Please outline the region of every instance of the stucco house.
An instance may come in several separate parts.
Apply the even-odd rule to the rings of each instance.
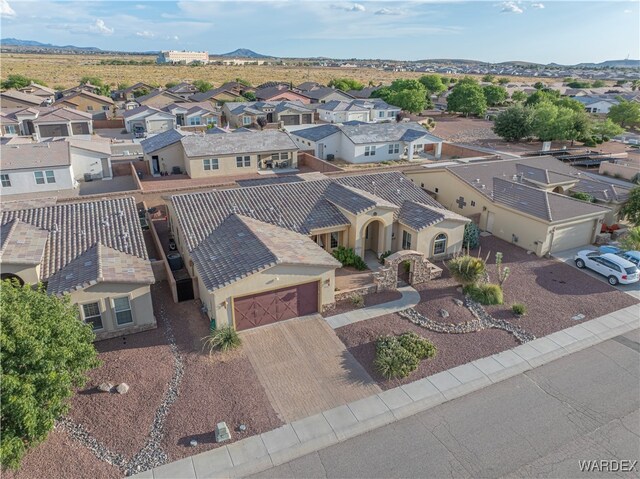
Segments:
[[[319,311],[334,302],[336,268],[341,267],[329,253],[339,246],[352,247],[358,255],[380,255],[386,251],[413,250],[432,258],[443,258],[459,250],[462,245],[464,226],[470,220],[445,209],[423,190],[399,173],[393,172],[314,180],[269,184],[170,196],[168,202],[170,227],[193,282],[194,290],[218,327],[230,325],[239,331]]]
[[[133,100],[139,105],[159,109],[161,109],[173,103],[185,101],[182,97],[167,90],[159,89],[154,89],[147,94],[136,98]]]
[[[91,114],[65,107],[38,107],[7,109],[0,111],[0,123],[3,137],[30,136],[37,141],[54,138],[71,137],[83,139],[90,139],[93,132],[93,123]]]
[[[437,200],[452,211],[474,219],[480,228],[504,240],[531,251],[540,256],[592,243],[611,210],[604,206],[575,199],[567,195],[584,179],[582,173],[552,157],[531,157],[508,160],[499,160],[446,166],[428,165],[405,172],[409,177],[423,188],[434,193]]]
[[[585,111],[589,113],[600,114],[608,114],[611,107],[620,104],[618,100],[611,98],[606,98],[595,96],[586,95],[588,96],[577,96],[572,99],[578,101],[584,105]]]
[[[109,116],[114,106],[114,102],[111,98],[95,94],[84,90],[80,90],[64,96],[56,101],[52,106],[63,106],[72,108],[79,111],[87,112],[92,114],[103,113]]]
[[[354,102],[350,102],[335,100],[326,103],[318,104],[316,108],[320,120],[331,123],[342,123],[354,121],[368,122],[370,117],[369,109]]]
[[[172,129],[176,127],[176,119],[174,114],[159,109],[148,106],[143,106],[123,112],[123,117],[126,131],[132,133],[137,128],[141,128],[148,134],[155,134]]]
[[[232,101],[242,101],[244,98],[240,92],[231,87],[220,86],[222,87],[212,89],[205,92],[198,92],[189,97],[189,100],[195,102],[200,102],[207,101],[212,102],[221,107],[225,102]]]
[[[311,103],[326,103],[332,101],[349,101],[353,99],[352,96],[340,90],[334,88],[318,86],[319,87],[313,87],[309,90],[303,92],[303,94],[311,99]]]
[[[228,125],[232,128],[248,127],[257,123],[258,118],[262,117],[269,123],[278,123],[282,122],[283,126],[313,124],[313,111],[300,101],[258,101],[256,102],[228,102],[224,104],[223,109]]]
[[[56,91],[51,88],[31,82],[31,84],[25,87],[17,89],[19,91],[40,97],[47,103],[52,103],[55,99]]]
[[[304,94],[291,90],[288,85],[280,84],[274,86],[269,86],[257,89],[255,93],[257,100],[262,101],[299,101],[304,104],[308,104],[311,103],[311,99]]]
[[[163,108],[162,110],[170,113],[175,116],[177,126],[186,128],[195,127],[209,127],[209,125],[216,126],[221,125],[222,121],[222,112],[209,101],[201,102],[188,102],[174,103]]]
[[[187,82],[182,82],[167,89],[167,91],[171,93],[179,96],[186,100],[191,96],[198,92],[198,88],[192,84]]]
[[[23,108],[42,106],[46,100],[41,97],[36,95],[15,90],[7,90],[0,93],[0,108],[4,109],[7,108]]]
[[[142,96],[143,92],[145,94],[154,90],[154,87],[150,85],[143,82],[138,82],[126,88],[114,91],[111,95],[113,100],[120,101],[134,101],[138,96]]]
[[[313,150],[315,156],[322,159],[339,159],[352,163],[371,163],[403,159],[410,161],[414,159],[431,157],[437,159],[441,157],[442,139],[426,131],[424,127],[417,123],[411,122],[378,124],[372,123],[345,125],[321,125],[305,129],[301,129],[291,132],[291,136],[301,150]],[[431,153],[426,153],[427,149],[434,149]]]
[[[39,282],[45,283],[48,294],[70,296],[71,302],[78,306],[80,319],[92,325],[98,340],[156,328],[150,291],[154,278],[145,245],[134,199],[129,197],[86,202],[64,203],[35,207],[16,204],[9,208],[4,207],[0,217],[0,263],[2,279],[14,279],[21,283],[35,284]]]

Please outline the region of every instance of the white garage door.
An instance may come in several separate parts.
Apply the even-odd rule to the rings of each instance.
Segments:
[[[171,120],[152,120],[148,122],[148,133],[157,133],[165,131],[171,129],[172,124]]]
[[[595,224],[595,220],[590,220],[582,223],[575,224],[568,227],[561,228],[557,228],[554,235],[551,253],[552,253],[590,244],[592,239],[593,231]]]

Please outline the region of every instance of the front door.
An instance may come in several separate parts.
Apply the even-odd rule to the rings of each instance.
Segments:
[[[159,157],[155,155],[153,156],[152,157],[152,164],[153,174],[159,174],[160,172]]]
[[[319,158],[324,160],[324,145],[323,143],[319,143],[318,146],[318,156]]]
[[[488,212],[487,217],[486,231],[490,233],[494,232],[493,231],[494,220],[495,214],[492,212]]]

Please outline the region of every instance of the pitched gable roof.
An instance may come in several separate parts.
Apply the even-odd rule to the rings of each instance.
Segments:
[[[30,104],[34,106],[39,106],[44,102],[43,98],[36,95],[30,94],[15,90],[7,90],[0,93],[0,97],[4,97],[18,101]]]
[[[142,140],[140,143],[145,154],[149,154],[153,152],[166,147],[170,145],[181,141],[181,139],[187,134],[180,130],[174,129],[170,129]]]
[[[4,264],[24,264],[35,265],[39,264],[42,260],[49,233],[42,229],[18,219],[14,219],[0,226],[0,262]]]
[[[287,133],[276,130],[265,130],[253,132],[241,132],[231,135],[198,135],[186,136],[181,140],[186,155],[190,157],[196,157],[209,155],[220,156],[250,153],[275,151],[290,150],[298,150],[297,146]]]
[[[0,146],[1,157],[0,160],[0,170],[7,171],[25,169],[38,169],[56,167],[62,167],[71,165],[70,144],[65,141],[57,141],[55,142],[11,144]]]

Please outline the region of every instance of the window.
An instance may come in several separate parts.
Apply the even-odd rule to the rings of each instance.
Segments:
[[[399,144],[390,144],[389,146],[388,153],[391,154],[398,154],[399,152]]]
[[[236,166],[239,168],[245,167],[249,167],[250,165],[250,156],[246,156],[242,157],[243,156],[239,156],[237,157],[236,158]]]
[[[385,115],[384,111],[379,111],[378,116],[378,117],[383,118]]]
[[[433,254],[436,255],[443,254],[446,252],[447,242],[447,235],[443,233],[440,234],[435,237],[434,247],[434,251]]]
[[[130,303],[128,297],[123,297],[119,298],[113,298],[113,305],[116,317],[116,321],[118,325],[122,325],[132,323],[133,321],[132,313]]]
[[[16,129],[15,125],[5,125],[5,133],[8,134],[16,134]]]
[[[412,235],[406,231],[403,231],[402,245],[402,249],[411,249],[411,247]]]
[[[0,176],[1,186],[4,187],[11,187],[11,184],[10,179],[8,174],[1,174]]]
[[[43,172],[42,171],[38,171],[34,172],[34,176],[35,178],[36,184],[40,185],[45,184],[45,180],[46,178],[46,183],[55,183],[55,175],[53,170],[47,170]]]
[[[392,117],[394,116],[394,112],[392,111],[388,111],[387,116],[388,117]]]
[[[102,106],[102,110],[105,111],[109,111],[109,106]]]
[[[471,202],[471,206],[474,207],[476,206],[475,200],[474,202],[473,199]]]
[[[375,156],[376,152],[376,146],[366,146],[364,155],[367,156]]]
[[[288,160],[289,158],[289,153],[287,152],[284,152],[280,153],[280,159],[283,160]]]
[[[196,126],[201,124],[201,117],[199,116],[195,116],[197,117],[191,117],[189,120],[189,124],[192,126]]]
[[[248,116],[244,116],[242,121],[243,123],[243,125],[250,125],[252,122],[252,118]]]
[[[87,107],[87,111],[93,111],[93,106],[89,105]]]
[[[330,247],[333,248],[337,248],[339,245],[339,232],[332,232],[330,236]]]
[[[53,170],[46,170],[45,173],[47,183],[54,183],[56,182],[55,177],[55,175]]]
[[[271,159],[274,160],[278,160],[279,158],[279,157],[278,153],[275,153],[271,155]]]
[[[435,193],[438,193],[439,191],[439,189],[437,188],[435,188]]]
[[[206,120],[207,125],[211,124],[215,126],[217,125],[217,118],[213,117],[207,117]]]
[[[103,325],[100,310],[99,303],[95,302],[82,305],[82,314],[84,322],[92,325],[94,331],[103,329]]]
[[[218,159],[204,159],[203,162],[203,169],[206,171],[215,170],[219,169]]]

